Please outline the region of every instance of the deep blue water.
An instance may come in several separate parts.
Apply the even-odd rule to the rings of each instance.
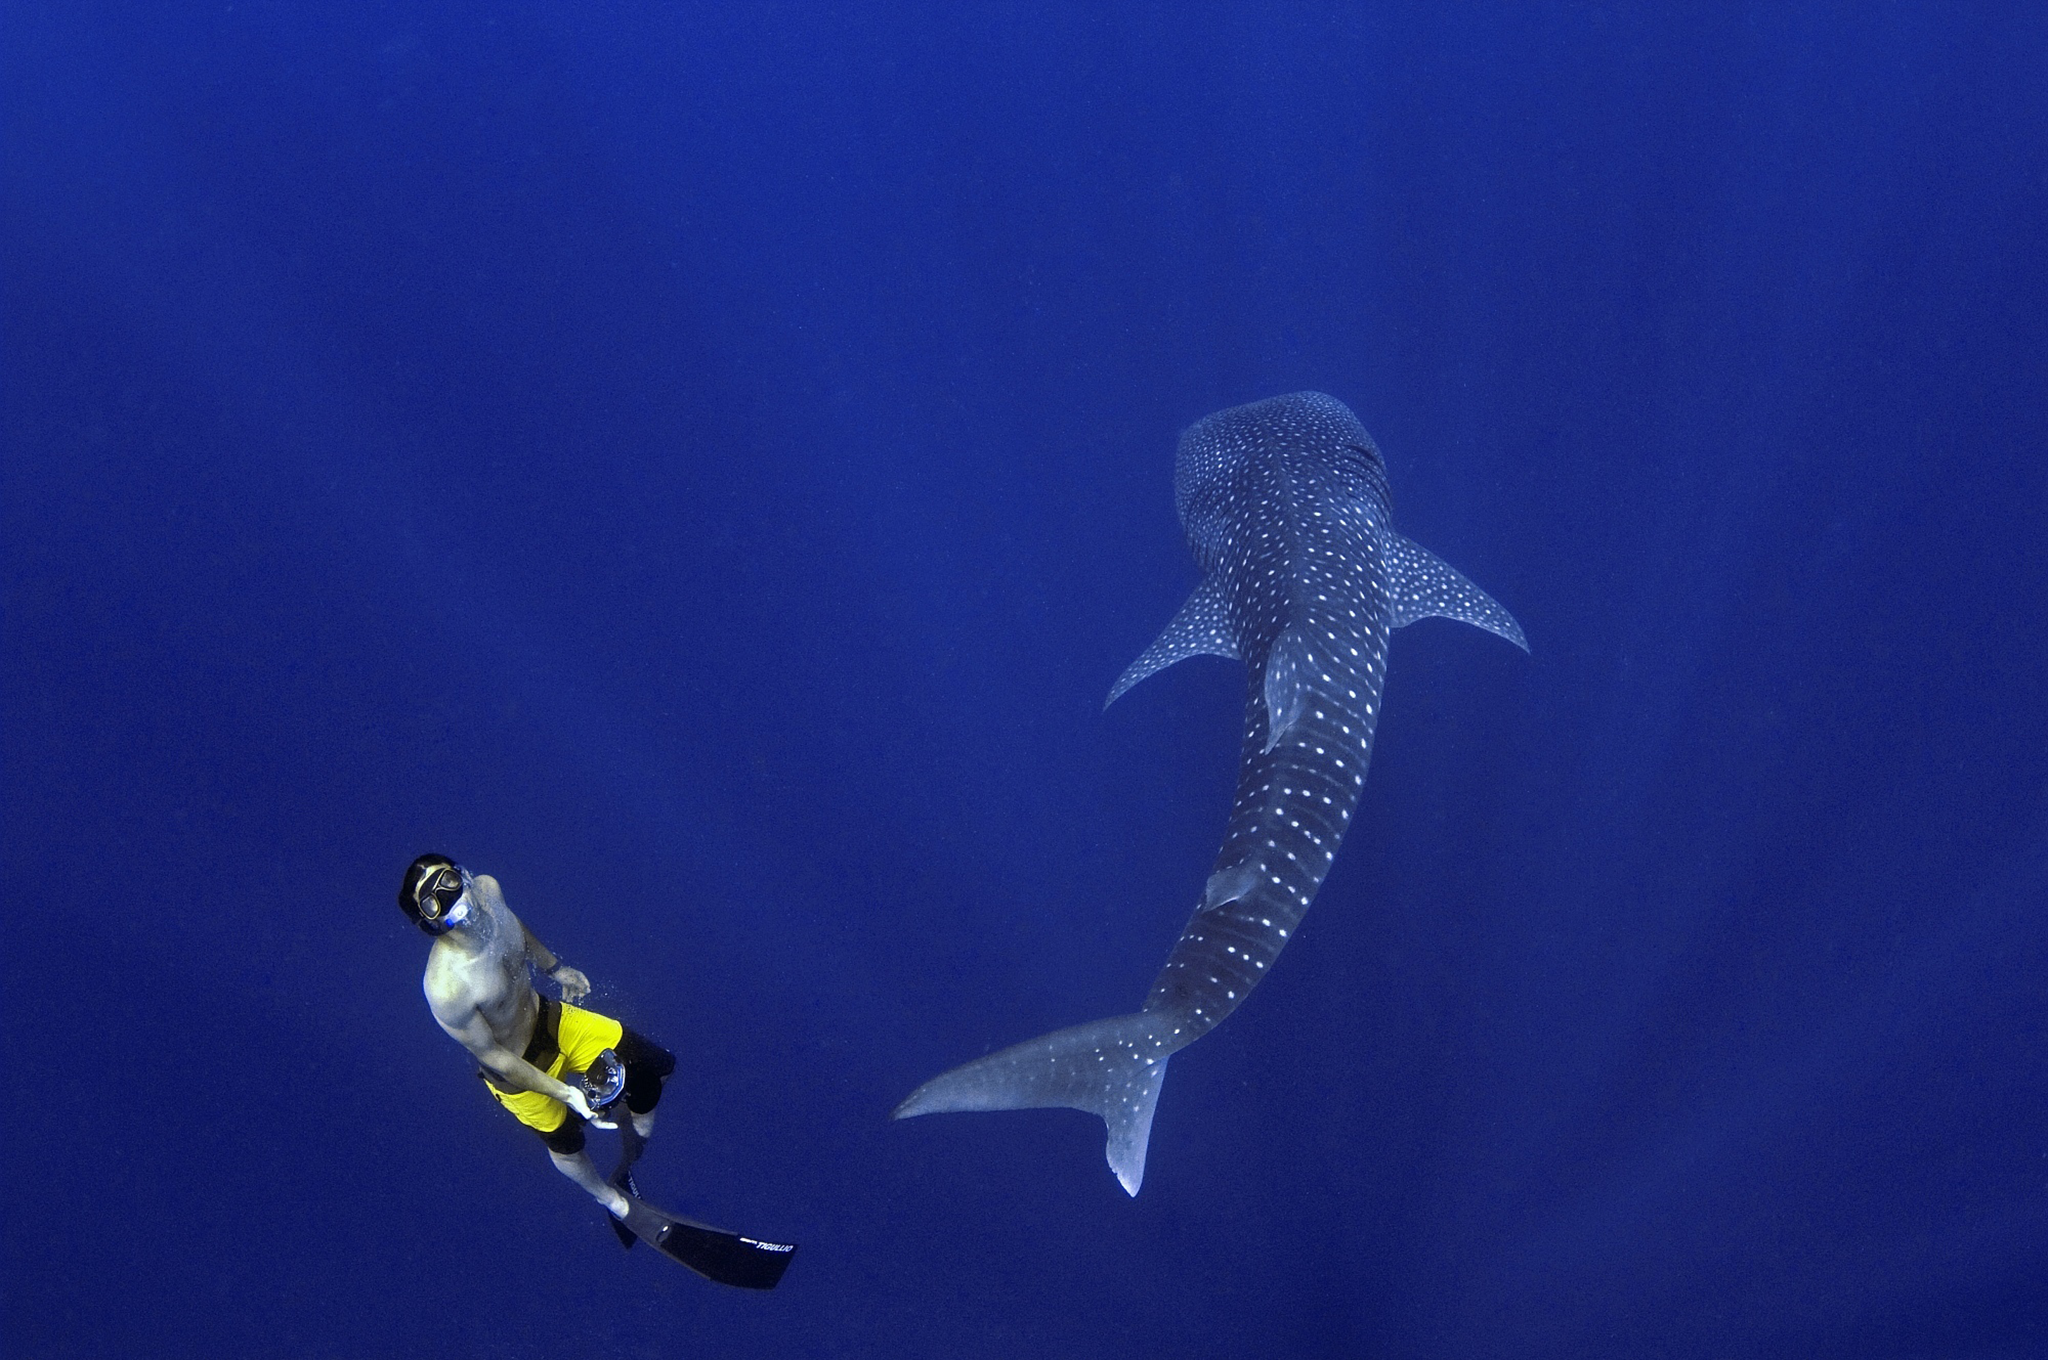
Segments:
[[[4,1016],[10,1060],[0,1317],[9,1356],[2041,1356],[2048,1341],[2048,12],[2034,6],[58,4],[4,7]],[[1136,1201],[1103,1166],[1101,1123],[1068,1110],[887,1121],[917,1082],[992,1047],[1135,1006],[1197,896],[1228,806],[1243,681],[1229,662],[1188,662],[1101,712],[1102,695],[1195,582],[1169,494],[1177,430],[1221,406],[1312,387],[1350,402],[1387,454],[1398,523],[1518,614],[1534,656],[1440,620],[1400,633],[1363,811],[1298,939],[1240,1014],[1173,1063]],[[725,1292],[613,1236],[431,1023],[418,989],[426,945],[392,901],[404,864],[431,847],[498,876],[528,924],[682,1060],[641,1182],[656,1203],[805,1245],[779,1292]]]

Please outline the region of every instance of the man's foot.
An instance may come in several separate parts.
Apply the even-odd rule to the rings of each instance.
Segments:
[[[622,1192],[621,1199],[628,1194],[637,1200],[639,1193],[631,1175],[629,1165],[622,1165],[613,1175],[610,1181],[615,1190]],[[631,1249],[637,1239],[635,1235],[623,1220],[626,1216],[625,1210],[616,1210],[610,1222],[615,1233],[624,1248]]]

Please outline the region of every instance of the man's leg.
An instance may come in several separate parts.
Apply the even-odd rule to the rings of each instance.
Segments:
[[[551,1159],[558,1170],[582,1188],[617,1218],[624,1218],[628,1209],[626,1197],[599,1174],[585,1149],[585,1139],[581,1120],[571,1113],[556,1130],[540,1134],[548,1147]]]
[[[622,1142],[622,1169],[638,1159],[655,1125],[655,1111],[661,1097],[663,1082],[675,1070],[674,1054],[627,1027],[615,1049],[626,1070],[627,1078],[623,1099],[631,1119],[620,1123]]]
[[[623,1172],[631,1167],[644,1152],[647,1140],[652,1131],[653,1113],[649,1112],[643,1115],[634,1115],[619,1121],[621,1152],[619,1171]]]
[[[608,1210],[614,1217],[624,1219],[629,1207],[625,1195],[609,1184],[600,1176],[585,1150],[567,1156],[551,1150],[550,1157],[557,1169],[581,1187]]]

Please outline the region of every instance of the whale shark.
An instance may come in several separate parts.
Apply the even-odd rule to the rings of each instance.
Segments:
[[[1453,568],[1394,531],[1385,466],[1377,446],[1349,408],[1329,395],[1304,391],[1207,415],[1181,434],[1175,465],[1175,509],[1203,579],[1156,640],[1115,680],[1105,708],[1141,680],[1188,656],[1213,655],[1245,662],[1247,677],[1239,771],[1227,829],[1194,911],[1139,1011],[1059,1030],[953,1068],[919,1086],[894,1111],[895,1118],[956,1111],[1065,1107],[1095,1113],[1106,1123],[1108,1164],[1129,1196],[1139,1192],[1156,1104],[1170,1057],[1231,1015],[1266,975],[1313,901],[1359,802],[1380,708],[1388,644],[1394,630],[1428,616],[1475,624],[1528,651],[1522,629],[1505,609]]]

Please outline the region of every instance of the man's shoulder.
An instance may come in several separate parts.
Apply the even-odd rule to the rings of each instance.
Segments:
[[[422,987],[431,1007],[439,1014],[445,1009],[459,1007],[472,1001],[474,986],[472,962],[457,951],[446,948],[438,940],[429,955],[422,979]]]
[[[476,893],[482,904],[491,910],[499,912],[509,912],[510,908],[501,886],[495,878],[487,874],[477,874],[472,880]]]

